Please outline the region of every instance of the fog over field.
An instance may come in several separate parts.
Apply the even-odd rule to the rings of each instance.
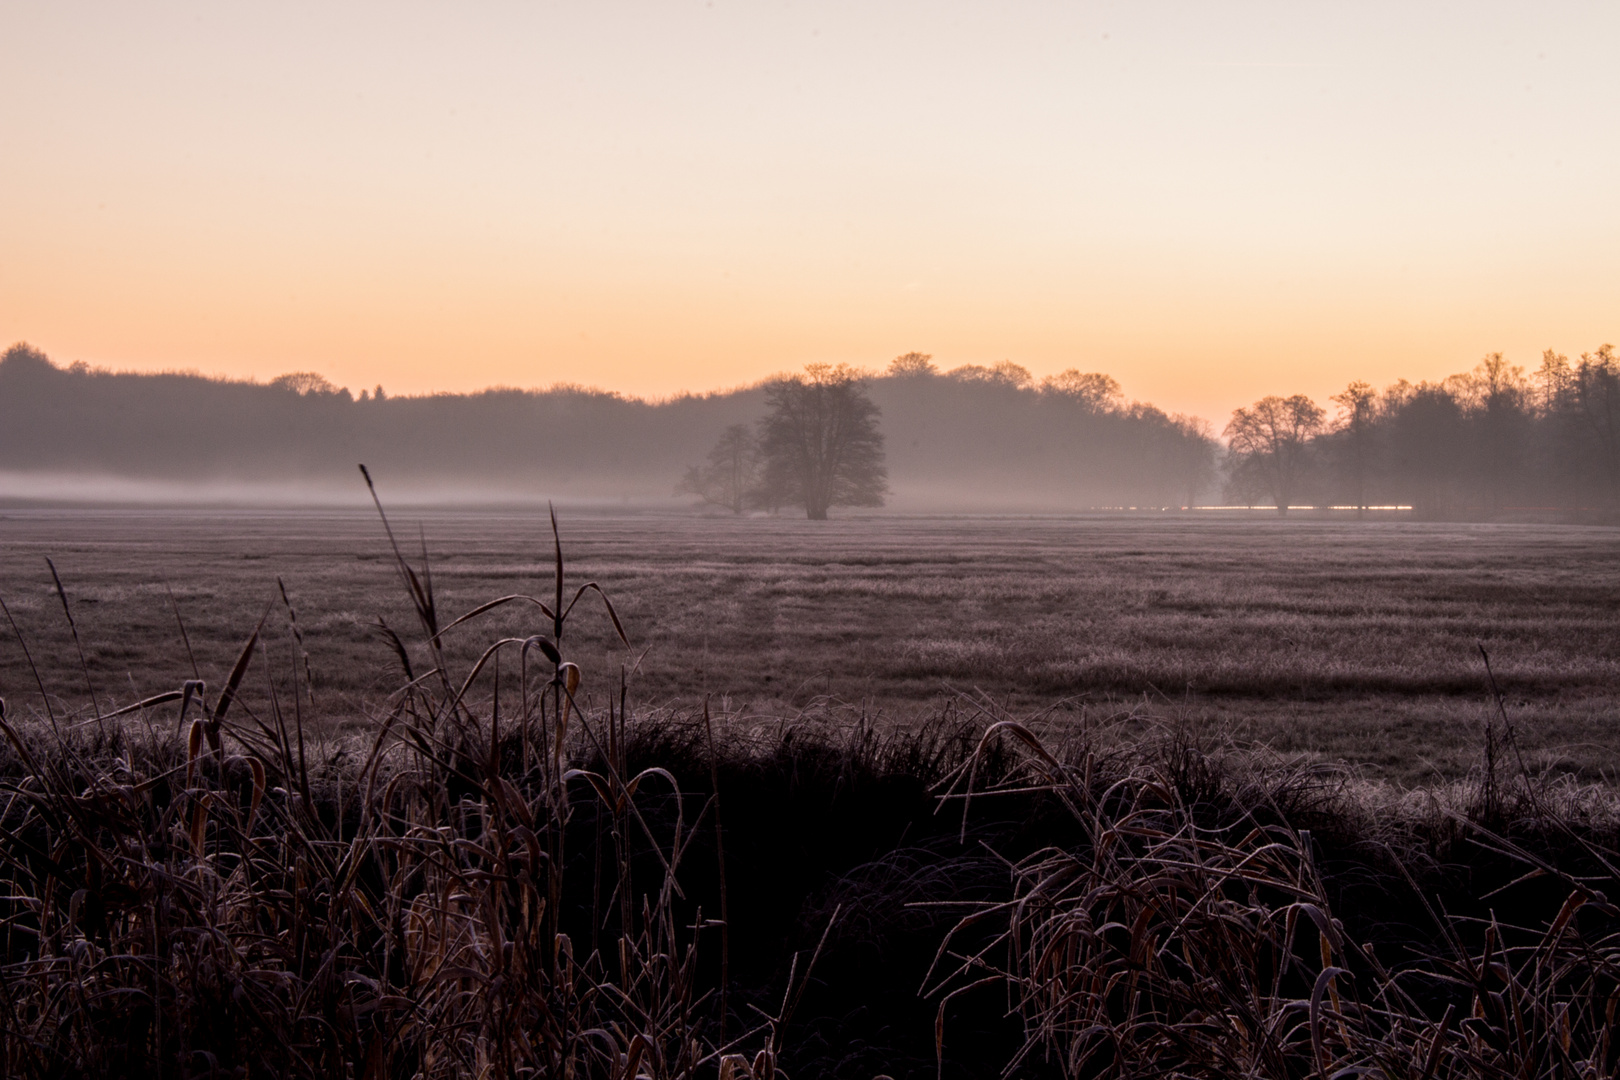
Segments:
[[[580,506],[681,506],[789,512],[804,500],[790,492],[765,493],[765,424],[781,407],[776,388],[844,379],[873,441],[868,492],[831,503],[896,512],[1019,512],[1212,505],[1400,506],[1423,518],[1613,521],[1620,512],[1620,360],[1608,345],[1574,360],[1548,352],[1533,372],[1496,354],[1440,383],[1397,383],[1380,390],[1356,381],[1329,402],[1271,395],[1235,412],[1222,426],[1127,400],[1111,375],[1073,369],[1039,381],[1014,362],[940,370],[926,354],[906,354],[878,372],[822,364],[739,389],[649,401],[565,384],[542,390],[493,389],[473,394],[393,397],[381,386],[354,393],[310,372],[294,373],[263,384],[183,374],[146,375],[58,365],[36,349],[17,344],[0,359],[0,499],[81,502],[352,505],[357,462],[386,479],[393,499],[419,504],[530,504],[556,499]],[[715,472],[726,445],[742,455],[733,499]]]
[[[310,499],[325,502],[354,489],[355,463],[365,461],[400,496],[416,501],[605,500],[669,504],[686,469],[704,457],[728,425],[754,425],[766,412],[763,386],[650,402],[568,385],[541,392],[496,389],[477,394],[395,398],[379,387],[356,396],[310,373],[263,385],[182,375],[124,375],[55,366],[40,354],[13,348],[0,367],[0,494],[38,497],[60,483],[63,497]],[[1109,379],[1102,394],[1038,388],[1023,369],[969,370],[949,379],[930,374],[876,378],[869,390],[876,405],[896,508],[1072,508],[1096,504],[1185,503],[1190,489],[1208,488],[1213,443],[1198,425],[1147,406],[1126,405]]]

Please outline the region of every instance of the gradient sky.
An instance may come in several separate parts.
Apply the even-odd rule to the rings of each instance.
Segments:
[[[1217,419],[1265,392],[1331,394],[1351,379],[1440,378],[1497,349],[1530,368],[1546,346],[1574,354],[1620,338],[1620,7],[1614,3],[854,3],[279,3],[0,4],[0,344],[24,338],[63,362],[260,377],[313,368],[341,384],[403,392],[575,382],[646,395],[734,386],[817,359],[879,367],[904,350],[930,351],[943,366],[1011,359],[1042,375],[1069,367],[1112,372],[1131,396]]]

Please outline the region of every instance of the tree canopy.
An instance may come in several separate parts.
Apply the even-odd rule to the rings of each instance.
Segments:
[[[1235,410],[1225,430],[1235,481],[1239,486],[1258,490],[1274,499],[1279,514],[1285,515],[1303,477],[1310,440],[1322,430],[1324,419],[1323,410],[1303,394],[1286,398],[1267,396],[1248,407]]]
[[[765,385],[766,416],[760,423],[760,444],[763,460],[762,498],[769,506],[802,505],[811,520],[825,520],[830,506],[882,506],[887,487],[883,436],[878,426],[879,410],[868,394],[861,374],[847,365],[811,364],[802,375],[778,378]]]

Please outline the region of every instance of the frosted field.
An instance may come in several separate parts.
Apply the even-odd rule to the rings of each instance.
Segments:
[[[705,698],[740,719],[790,716],[834,698],[907,724],[984,707],[1078,723],[1128,715],[1130,724],[1186,723],[1203,733],[1358,765],[1370,777],[1412,784],[1461,775],[1476,761],[1478,728],[1493,705],[1478,646],[1483,642],[1530,763],[1597,779],[1620,767],[1620,531],[1604,528],[1213,517],[760,519],[606,515],[563,511],[562,532],[570,582],[599,581],[617,607],[633,646],[625,651],[591,597],[572,620],[568,650],[583,667],[587,694],[617,693],[621,669],[639,706],[698,709]],[[248,705],[292,664],[292,642],[276,579],[283,581],[309,648],[316,712],[327,725],[367,725],[398,680],[398,662],[373,630],[379,615],[409,641],[420,637],[374,513],[31,510],[0,510],[0,590],[60,711],[87,710],[90,695],[44,556],[56,560],[103,711],[176,686],[196,672],[217,687],[268,603],[267,650],[246,682]],[[543,514],[400,511],[392,520],[415,560],[425,536],[439,608],[449,618],[506,593],[547,594],[552,588],[549,528]],[[516,605],[452,634],[451,653],[463,665],[494,638],[548,629]],[[40,694],[15,637],[7,626],[0,642],[0,691],[14,712],[40,711]]]

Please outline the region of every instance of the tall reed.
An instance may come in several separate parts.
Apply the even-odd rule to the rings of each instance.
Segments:
[[[682,858],[712,802],[688,808],[671,774],[657,766],[629,774],[623,696],[592,717],[581,706],[582,671],[565,658],[565,632],[581,600],[594,594],[619,637],[628,641],[611,603],[594,582],[570,590],[553,514],[554,583],[549,596],[506,595],[447,623],[440,617],[426,554],[413,566],[377,503],[422,638],[415,649],[381,625],[402,666],[402,684],[356,762],[314,761],[304,705],[312,691],[295,614],[281,591],[292,641],[285,672],[262,616],[215,697],[201,680],[109,715],[96,708],[97,728],[31,725],[0,710],[0,725],[15,760],[0,789],[0,1015],[0,1069],[8,1076],[631,1077],[770,1076],[778,1043],[769,1018],[722,1046],[715,988],[698,985],[698,953],[718,944],[718,921],[680,908]],[[442,642],[485,613],[510,604],[535,614],[539,632],[492,641],[468,672],[450,672]],[[604,840],[591,881],[570,880],[570,841],[593,830]],[[255,712],[242,697],[255,660],[265,667],[265,705]],[[175,736],[149,721],[177,700]],[[642,803],[656,789],[675,812],[643,813]],[[588,924],[590,942],[568,931]]]

